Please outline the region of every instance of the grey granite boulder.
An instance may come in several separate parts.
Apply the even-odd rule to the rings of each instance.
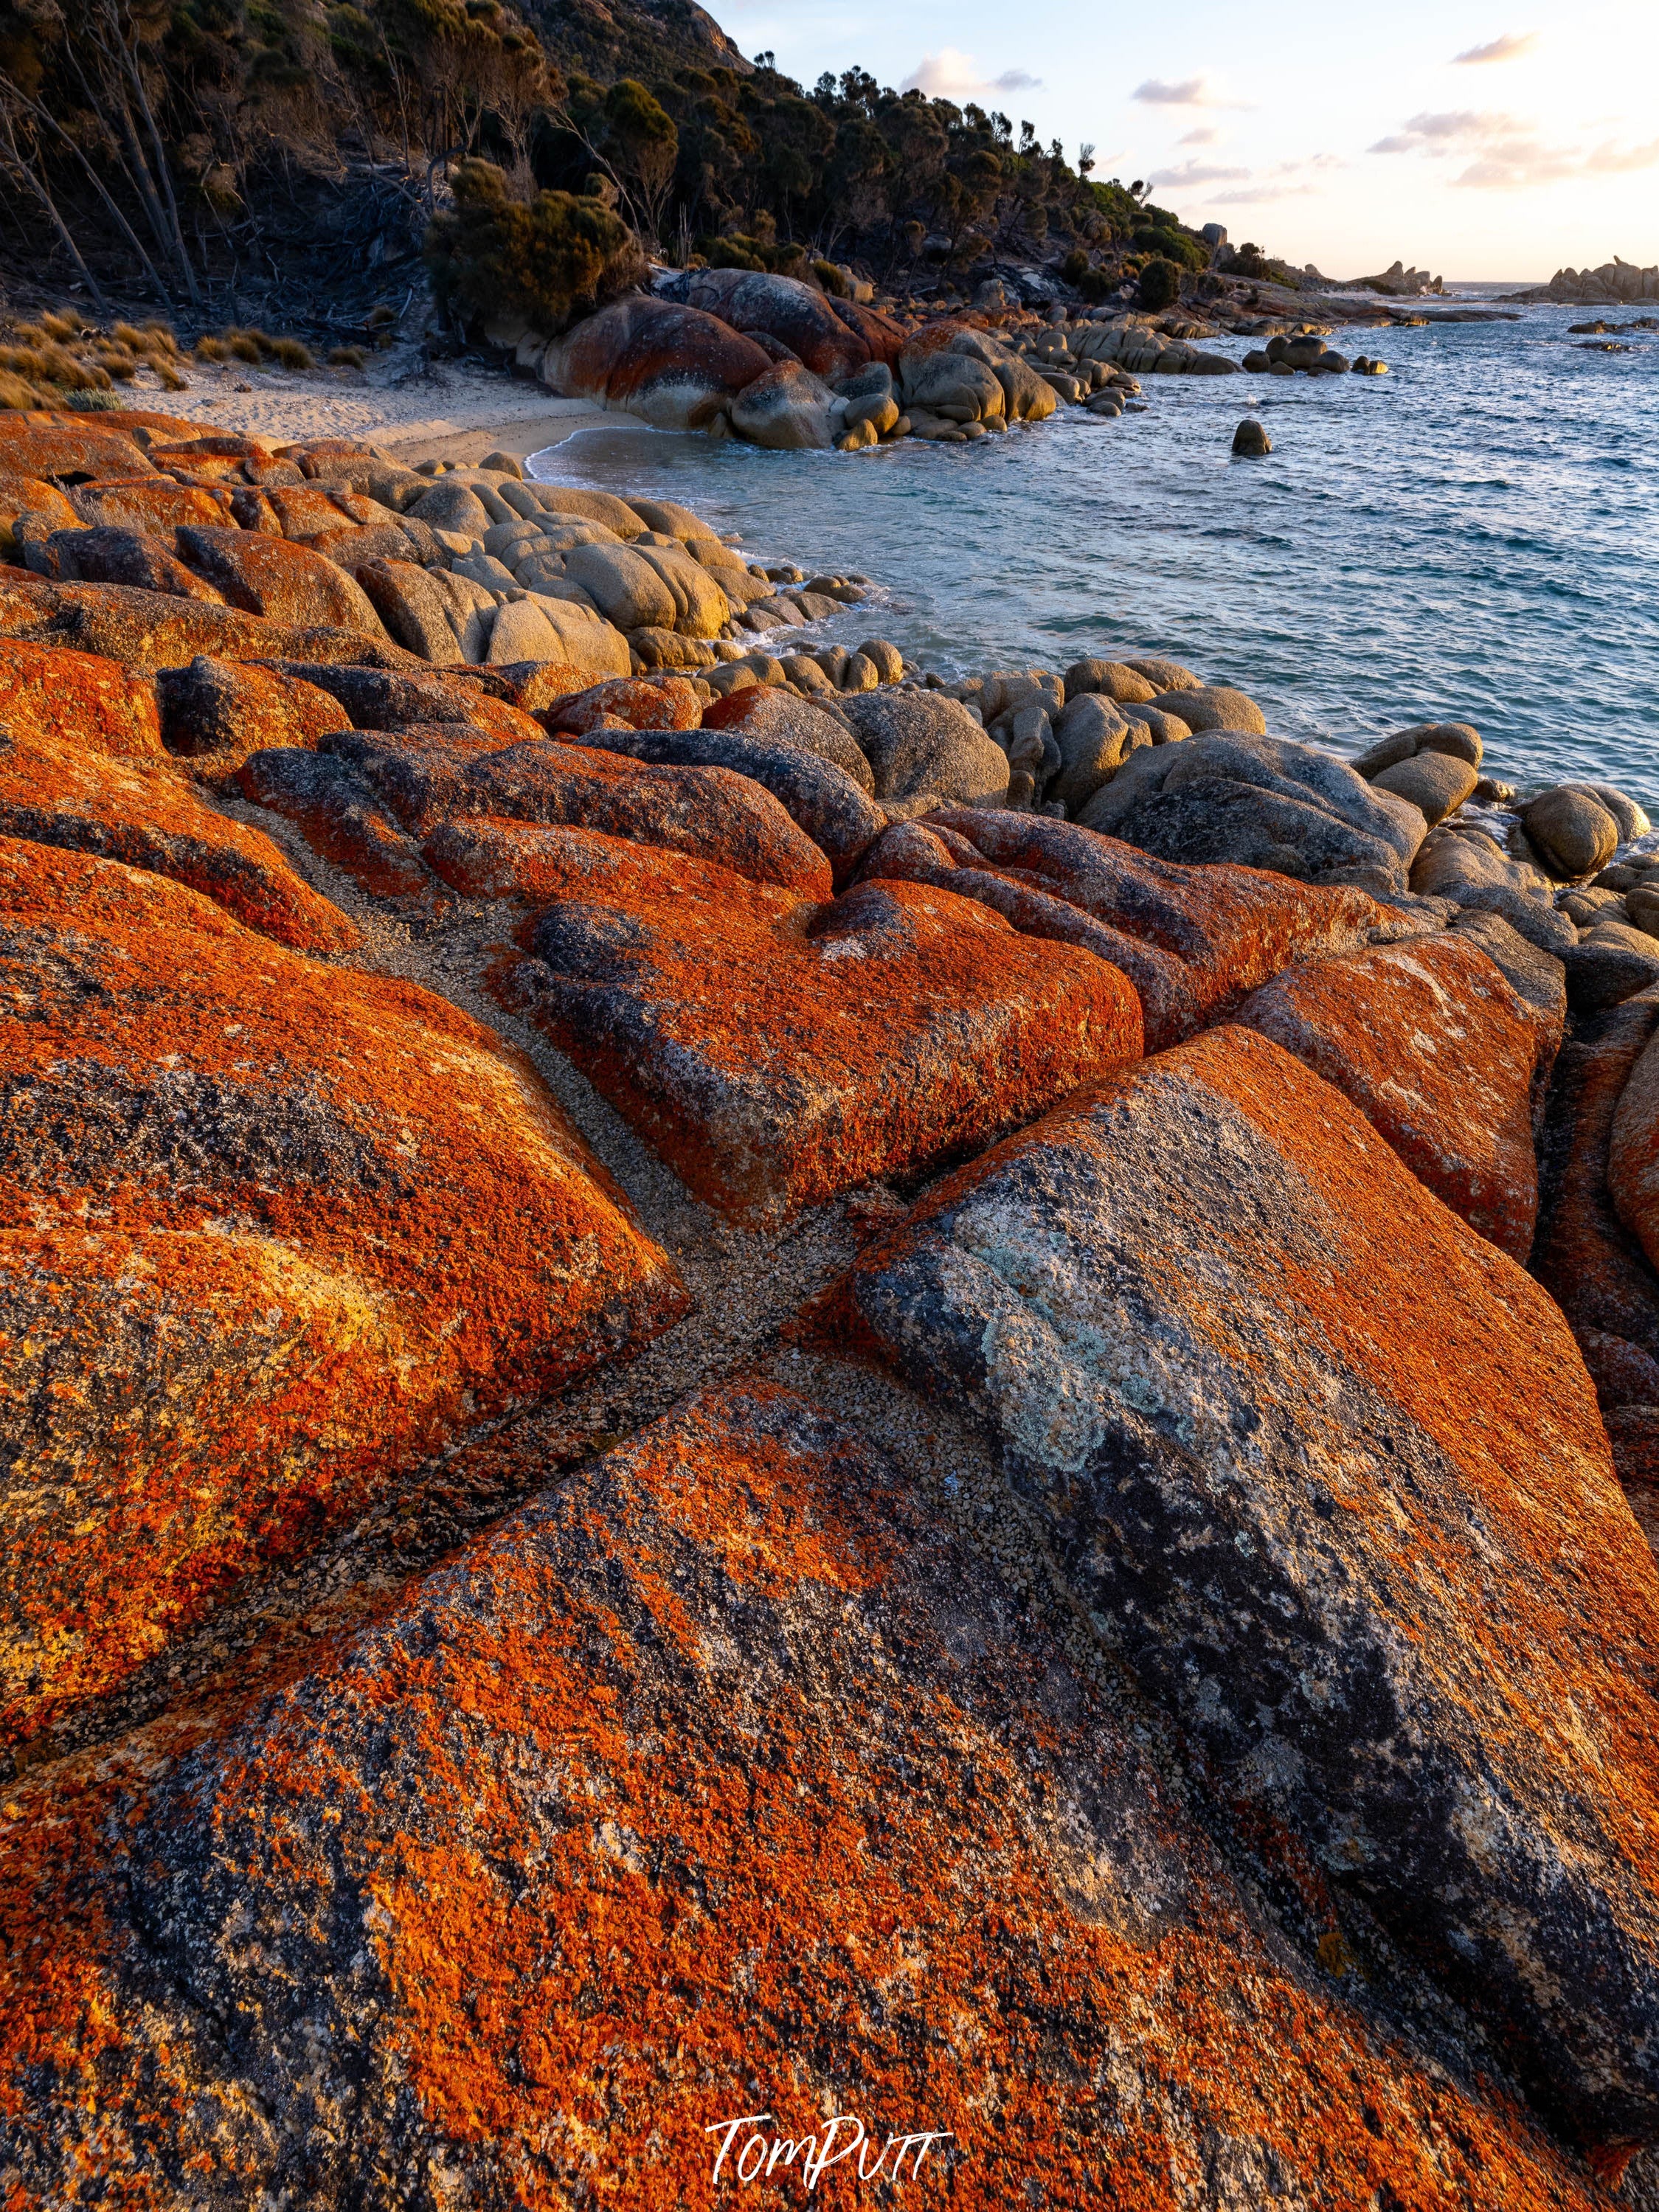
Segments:
[[[887,688],[844,697],[841,707],[871,765],[878,799],[902,798],[924,790],[972,805],[999,806],[1006,800],[1009,781],[1009,760],[960,702],[940,694],[914,690]]]
[[[1371,780],[1376,788],[1389,791],[1419,808],[1431,826],[1470,798],[1479,780],[1476,768],[1467,761],[1440,751],[1425,750],[1379,771]]]
[[[1168,860],[1188,863],[1228,861],[1261,867],[1313,883],[1346,883],[1382,892],[1406,889],[1407,869],[1423,835],[1421,814],[1368,786],[1344,763],[1307,745],[1240,732],[1212,731],[1182,744],[1136,751],[1079,817],[1084,823]]]
[[[1507,854],[1490,835],[1470,823],[1438,828],[1426,838],[1412,866],[1411,890],[1423,896],[1452,898],[1462,909],[1499,914],[1520,934],[1542,951],[1561,957],[1577,941],[1571,920],[1553,908],[1549,884],[1540,871]]]

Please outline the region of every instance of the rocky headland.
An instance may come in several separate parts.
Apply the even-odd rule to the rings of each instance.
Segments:
[[[1659,264],[1643,269],[1615,257],[1598,268],[1580,271],[1569,267],[1558,270],[1547,284],[1504,295],[1510,301],[1526,304],[1577,304],[1616,306],[1659,299]]]
[[[1072,665],[945,676],[818,630],[872,587],[721,537],[684,507],[529,483],[509,456],[416,466],[343,439],[283,443],[134,410],[0,414],[0,884],[6,969],[0,1780],[0,2182],[7,2208],[702,2205],[744,2186],[958,2204],[1561,2212],[1659,2204],[1659,865],[1638,801],[1600,784],[1516,792],[1454,714],[1339,754],[1281,738],[1244,692],[1111,634]],[[697,405],[849,429],[931,416],[945,438],[1117,392],[1186,339],[1109,321],[917,335],[815,314],[785,360],[690,300],[644,303],[716,323]],[[652,317],[591,373],[594,393],[687,404],[653,368]]]

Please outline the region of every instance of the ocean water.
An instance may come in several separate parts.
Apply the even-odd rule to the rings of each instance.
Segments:
[[[1332,345],[1387,359],[1386,378],[1146,377],[1149,412],[1103,423],[1072,412],[965,447],[908,442],[859,454],[784,453],[631,426],[585,431],[532,459],[540,479],[677,499],[741,538],[747,556],[872,578],[878,600],[797,635],[890,638],[924,666],[948,675],[1164,653],[1256,698],[1274,732],[1352,752],[1382,732],[1426,719],[1471,720],[1486,738],[1487,769],[1522,787],[1573,776],[1613,781],[1659,815],[1659,331],[1626,336],[1626,354],[1587,352],[1566,327],[1596,313],[1620,323],[1643,311],[1540,308],[1514,322],[1334,333]],[[1233,460],[1231,431],[1246,411],[1260,411],[1274,444],[1267,459]],[[1237,359],[1259,341],[1218,341]]]

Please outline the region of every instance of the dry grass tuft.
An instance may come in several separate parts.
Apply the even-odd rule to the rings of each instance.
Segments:
[[[331,349],[327,357],[328,364],[333,367],[362,369],[365,367],[366,356],[362,349],[354,345],[340,345]]]
[[[198,342],[194,349],[195,358],[203,362],[217,363],[224,362],[228,356],[228,349],[223,341],[210,336],[203,336]]]

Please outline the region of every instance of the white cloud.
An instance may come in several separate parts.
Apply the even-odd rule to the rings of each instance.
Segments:
[[[1201,126],[1184,134],[1177,143],[1183,146],[1200,146],[1215,143],[1223,138],[1224,135],[1216,126]]]
[[[1206,76],[1201,75],[1175,82],[1152,79],[1144,81],[1131,95],[1137,102],[1158,106],[1220,108],[1241,108],[1248,105],[1234,98]]]
[[[1254,204],[1307,195],[1318,190],[1328,173],[1347,166],[1338,156],[1321,153],[1301,161],[1277,163],[1260,172],[1190,160],[1180,168],[1156,173],[1149,182],[1188,195],[1200,191],[1205,206]],[[1222,185],[1230,187],[1223,191],[1208,188]]]
[[[1480,64],[1501,63],[1520,58],[1534,50],[1540,41],[1536,33],[1505,33],[1488,42],[1474,46],[1457,54],[1453,59],[1456,64]]]
[[[1537,124],[1498,110],[1420,112],[1397,131],[1376,143],[1369,151],[1384,155],[1419,153],[1437,159],[1462,159],[1468,165],[1450,181],[1457,186],[1476,189],[1516,191],[1586,177],[1630,173],[1659,167],[1659,138],[1634,148],[1606,142],[1597,145],[1551,144],[1540,137]]]
[[[1170,187],[1188,191],[1206,185],[1219,182],[1240,182],[1249,179],[1252,173],[1248,167],[1222,166],[1190,159],[1177,167],[1152,172],[1147,181],[1152,188]]]
[[[930,98],[957,100],[976,99],[996,94],[1008,94],[1042,88],[1042,81],[1024,70],[1011,69],[993,78],[988,78],[972,56],[946,46],[935,54],[926,54],[915,72],[904,82],[900,90],[919,89]]]

